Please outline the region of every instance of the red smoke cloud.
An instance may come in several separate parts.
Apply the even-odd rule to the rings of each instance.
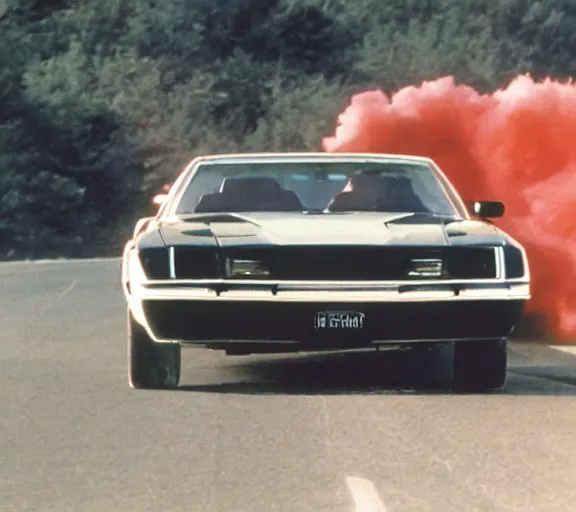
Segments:
[[[576,338],[576,86],[573,82],[561,83],[548,79],[536,84],[529,76],[519,76],[507,88],[488,95],[481,95],[471,87],[455,84],[452,77],[446,77],[414,87],[406,87],[389,98],[381,91],[371,91],[354,96],[349,107],[341,114],[335,135],[322,141],[326,152],[368,152],[422,155],[433,158],[449,177],[466,200],[500,200],[506,203],[506,216],[496,222],[526,247],[532,271],[532,297],[527,313],[544,313],[550,331],[561,342]]]

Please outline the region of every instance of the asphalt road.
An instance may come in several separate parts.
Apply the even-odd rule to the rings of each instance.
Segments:
[[[435,390],[445,376],[440,365],[410,359],[407,353],[396,353],[232,358],[208,351],[184,350],[183,389],[169,392],[137,391],[129,389],[126,376],[125,311],[119,283],[119,260],[72,262],[16,263],[0,264],[0,512],[25,511],[163,512],[168,511],[357,512],[576,511],[576,355],[543,346],[514,344],[507,388],[501,394],[459,395]]]

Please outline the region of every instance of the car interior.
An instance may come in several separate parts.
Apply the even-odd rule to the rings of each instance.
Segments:
[[[430,211],[414,191],[410,178],[385,176],[375,172],[359,172],[353,175],[345,189],[334,196],[327,206],[327,212],[361,211],[426,212]],[[294,191],[282,188],[277,180],[267,177],[246,177],[244,178],[225,178],[218,192],[202,195],[194,211],[198,213],[250,211],[282,211],[289,212],[302,211],[306,209]]]
[[[415,193],[409,178],[399,177],[383,176],[377,173],[363,173],[359,172],[352,176],[349,189],[336,194],[326,209],[331,212],[352,211],[381,211],[404,212],[428,212],[429,210]]]
[[[246,211],[301,211],[305,209],[295,192],[283,189],[276,179],[261,177],[255,178],[224,178],[219,192],[203,195],[195,208],[195,212],[223,212]]]

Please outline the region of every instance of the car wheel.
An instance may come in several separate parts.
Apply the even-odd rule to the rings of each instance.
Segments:
[[[129,383],[132,388],[139,389],[168,389],[177,387],[180,379],[181,363],[181,349],[179,344],[157,343],[151,339],[143,326],[136,322],[129,311],[128,316],[128,349]]]
[[[463,391],[484,391],[500,389],[504,386],[506,378],[507,362],[507,339],[498,340],[470,341],[456,342],[454,347],[453,380],[454,388]]]
[[[428,388],[432,387],[438,389],[448,389],[451,387],[452,367],[452,356],[453,344],[440,342],[419,342],[411,347],[412,356],[417,362],[417,366],[414,373],[417,377],[416,385]]]

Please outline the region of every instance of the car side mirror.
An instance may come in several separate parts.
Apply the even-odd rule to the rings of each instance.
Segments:
[[[497,201],[475,201],[471,203],[471,212],[475,215],[482,218],[498,218],[503,216],[505,212],[505,206],[503,202]]]
[[[154,196],[152,200],[153,204],[158,206],[159,207],[163,205],[166,200],[168,196],[167,194],[158,194]]]

